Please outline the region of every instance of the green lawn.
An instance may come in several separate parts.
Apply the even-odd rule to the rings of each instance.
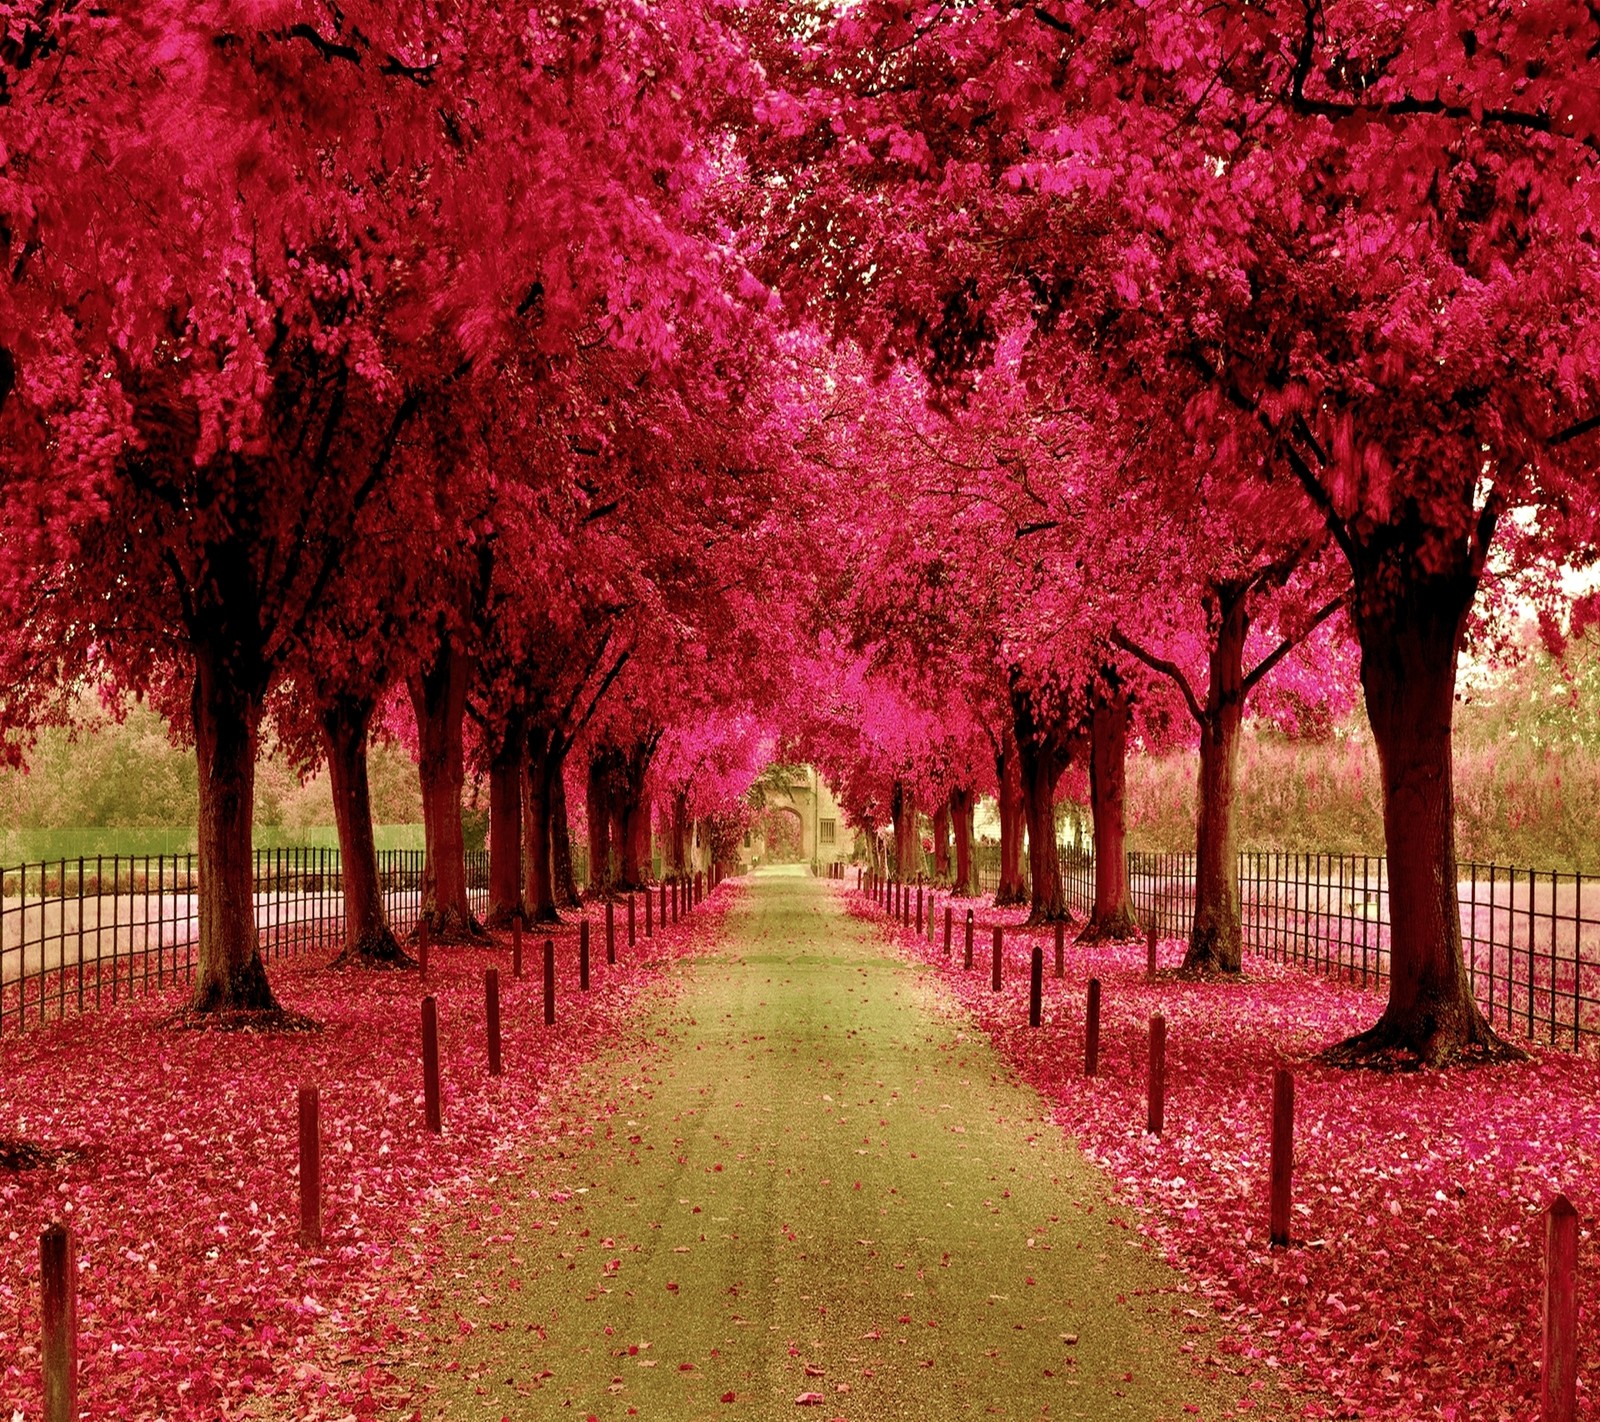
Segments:
[[[608,1088],[620,1111],[591,1138],[550,1137],[530,1175],[575,1194],[565,1205],[532,1202],[524,1185],[486,1232],[457,1238],[461,1263],[426,1380],[438,1389],[424,1415],[466,1418],[842,1418],[1052,1417],[1172,1419],[1233,1411],[1239,1383],[1191,1370],[1182,1351],[1185,1324],[1214,1348],[1218,1326],[1168,1272],[1107,1218],[1104,1180],[1065,1143],[1033,1093],[1009,1080],[995,1055],[954,1016],[929,978],[886,953],[869,926],[846,918],[826,884],[791,871],[758,874],[717,955],[680,966],[684,989],[660,1013],[658,1045],[644,1061],[601,1060],[569,1090],[575,1103]],[[818,1411],[796,1411],[796,1398],[817,1393]]]

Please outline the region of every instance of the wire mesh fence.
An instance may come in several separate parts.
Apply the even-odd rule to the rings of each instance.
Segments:
[[[0,1034],[191,981],[196,967],[199,886],[195,855],[111,855],[0,867]],[[253,901],[262,954],[269,963],[289,955],[337,951],[343,937],[343,879],[339,851],[329,848],[258,849],[254,856]],[[379,851],[379,878],[390,926],[401,935],[415,928],[421,898],[424,858],[422,851]],[[480,917],[487,909],[488,871],[486,854],[467,855],[468,902]]]

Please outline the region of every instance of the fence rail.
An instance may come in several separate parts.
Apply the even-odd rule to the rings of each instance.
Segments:
[[[198,929],[198,873],[194,854],[157,856],[104,856],[0,867],[0,1034],[193,980]],[[256,850],[253,894],[261,951],[269,962],[289,955],[332,951],[342,938],[343,882],[339,851],[329,848]],[[379,872],[386,912],[397,934],[416,926],[425,858],[421,851],[379,851]],[[487,911],[487,855],[468,854],[468,897],[475,913]]]

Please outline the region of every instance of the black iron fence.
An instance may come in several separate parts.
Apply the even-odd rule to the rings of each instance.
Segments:
[[[198,931],[198,879],[195,855],[101,856],[0,868],[0,1034],[192,980]],[[263,955],[271,961],[291,954],[334,952],[342,938],[343,884],[339,851],[329,848],[256,850],[254,872],[255,912]],[[390,924],[398,934],[416,926],[425,857],[421,851],[381,851],[378,855],[381,887]],[[468,854],[468,896],[475,913],[487,911],[487,855]]]

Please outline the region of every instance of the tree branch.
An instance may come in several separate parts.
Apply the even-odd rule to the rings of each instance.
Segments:
[[[1260,683],[1287,654],[1308,637],[1312,631],[1348,602],[1352,590],[1347,588],[1317,611],[1302,632],[1296,637],[1286,637],[1242,680],[1241,699],[1245,697]]]
[[[1118,629],[1113,628],[1109,639],[1118,647],[1150,668],[1174,681],[1182,693],[1190,713],[1197,725],[1204,727],[1206,722],[1205,714],[1184,672],[1174,662],[1154,656],[1134,642]]]

